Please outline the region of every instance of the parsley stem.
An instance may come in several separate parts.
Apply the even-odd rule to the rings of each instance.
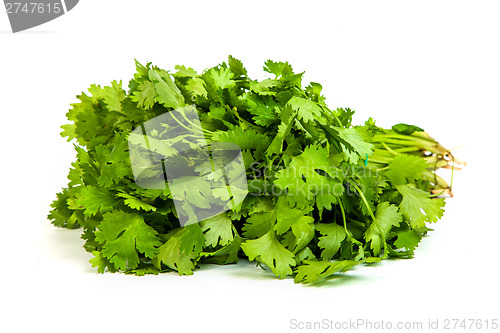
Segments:
[[[250,127],[257,129],[259,129],[259,127],[246,120],[239,115],[238,110],[236,107],[232,107],[234,108],[229,108],[229,109],[234,116],[241,122],[245,124]]]
[[[400,154],[396,152],[390,148],[389,148],[385,142],[382,142],[382,144],[386,150],[395,156],[399,155]]]
[[[320,106],[322,106],[322,110],[325,111],[326,109],[326,112],[322,112],[330,119],[331,121],[332,117],[328,117],[329,116],[333,116],[333,119],[338,123],[339,127],[344,127],[344,126],[340,120],[335,113],[331,110],[325,105],[324,104]]]
[[[357,245],[358,245],[359,250],[358,255],[355,259],[355,260],[359,260],[356,258],[360,257],[362,258],[364,257],[363,244],[359,241],[353,237],[349,230],[347,228],[347,224],[345,212],[343,205],[341,200],[339,200],[339,205],[341,210],[343,221],[344,227],[347,237],[348,240]]]
[[[313,127],[306,123],[301,119],[300,118],[299,122],[302,126],[304,130],[316,140],[319,140],[319,137],[317,132]]]
[[[331,110],[328,107],[324,106],[323,107],[324,109],[325,107],[328,111],[327,115],[328,114],[332,116],[333,116],[333,117],[337,123],[338,123],[339,127],[344,127],[344,126],[336,114]]]
[[[430,151],[430,152],[443,154],[448,151],[437,142],[433,139],[429,137],[429,138],[418,136],[395,134],[376,134],[373,138],[373,143],[386,143],[399,145],[404,146],[412,147],[416,147]]]
[[[200,134],[200,131],[195,131],[191,128],[188,127],[177,119],[174,114],[174,113],[171,112],[170,114],[173,119],[182,127],[189,131],[189,132],[193,132],[193,134],[199,134],[193,136],[201,137],[199,138],[204,137],[203,133],[204,134],[210,135],[214,133],[213,132],[206,130],[202,129],[203,128],[198,127],[194,124],[188,120],[186,119],[188,122],[189,123],[196,127],[201,129],[202,131]],[[204,132],[207,131],[207,133]]]
[[[426,171],[422,173],[422,179],[425,180],[429,181],[434,182],[435,185],[442,188],[448,188],[450,187],[444,179],[436,174],[435,172],[432,172],[428,170],[426,170]]]
[[[370,214],[373,220],[373,223],[375,223],[375,227],[376,227],[379,233],[384,245],[384,256],[387,255],[387,251],[386,244],[385,236],[382,231],[380,227],[376,221],[376,219],[373,212],[370,207],[365,197],[359,187],[355,184],[351,184],[357,191],[360,195]]]
[[[347,235],[349,235],[349,232],[347,228],[346,219],[345,211],[341,200],[339,200],[339,205],[340,207],[343,220],[344,228],[345,230]]]
[[[386,143],[398,145],[403,146],[416,146],[427,150],[433,152],[439,152],[441,151],[437,150],[437,146],[428,142],[418,142],[411,140],[407,140],[390,138],[386,138],[374,137],[373,140],[374,143]]]
[[[384,134],[377,134],[373,137],[381,137],[397,139],[410,140],[417,142],[430,143],[437,143],[435,140],[429,137],[417,136],[412,135],[408,135],[393,133],[386,133]]]
[[[344,127],[344,126],[340,120],[334,112],[330,113],[332,114],[334,118],[337,122],[339,126],[340,127]]]
[[[211,134],[213,134],[214,133],[210,131],[201,127],[194,123],[186,117],[185,113],[179,111],[184,119],[190,124],[194,127],[201,130],[206,133]]]
[[[370,214],[373,220],[375,220],[375,217],[372,210],[367,201],[364,195],[360,189],[356,184],[352,183],[351,184],[356,190],[360,195]]]
[[[419,147],[415,146],[407,146],[409,147],[394,148],[390,148],[394,151],[399,153],[410,152],[416,152],[422,150]]]
[[[188,127],[177,119],[172,111],[171,113],[170,111],[170,116],[182,127],[191,132],[193,132],[193,130],[192,129]]]

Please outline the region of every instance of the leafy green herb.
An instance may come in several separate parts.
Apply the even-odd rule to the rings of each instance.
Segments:
[[[68,186],[58,193],[48,217],[55,226],[83,229],[84,248],[95,256],[89,261],[100,272],[122,271],[136,275],[154,274],[174,270],[180,275],[190,275],[201,264],[232,264],[243,258],[256,262],[279,278],[294,277],[296,282],[308,283],[321,281],[363,263],[372,264],[389,257],[411,258],[423,235],[431,229],[426,226],[442,217],[445,201],[434,194],[451,193],[451,188],[435,171],[442,167],[452,168],[458,160],[419,127],[400,123],[389,129],[379,128],[371,117],[362,125],[352,126],[352,109],[329,109],[321,92],[323,87],[318,83],[302,84],[302,73],[296,74],[288,62],[266,61],[264,69],[270,76],[262,81],[251,80],[241,62],[230,56],[228,61],[199,73],[189,67],[177,66],[174,73],[136,62],[136,72],[125,90],[117,80],[105,87],[92,85],[67,114],[70,124],[64,125],[62,135],[75,144],[77,160],[70,167]],[[241,148],[247,174],[249,193],[241,204],[222,214],[181,228],[169,189],[143,189],[134,182],[127,143],[140,144],[142,138],[130,132],[154,117],[188,105],[195,105],[201,121],[203,135],[207,141],[234,143]],[[154,131],[148,142],[151,153],[172,156],[177,153],[161,131]],[[224,193],[197,186],[186,199],[192,204],[207,208],[211,206],[210,195],[221,197]],[[154,178],[164,173],[160,166],[143,169],[145,175]],[[201,165],[195,169],[201,174],[210,171],[210,166]]]

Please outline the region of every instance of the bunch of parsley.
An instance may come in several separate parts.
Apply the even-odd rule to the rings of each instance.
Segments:
[[[319,83],[311,83],[303,89],[302,81],[303,73],[295,73],[289,63],[266,61],[264,68],[270,78],[260,81],[250,79],[240,61],[230,56],[228,61],[200,73],[180,65],[173,74],[153,66],[136,63],[137,71],[125,92],[120,81],[105,87],[92,85],[66,115],[72,124],[64,125],[62,135],[74,142],[77,158],[70,169],[68,186],[58,193],[48,218],[58,227],[83,228],[84,248],[95,256],[90,261],[98,271],[121,271],[140,275],[175,270],[180,275],[190,275],[198,265],[209,263],[232,264],[243,258],[254,261],[280,278],[294,276],[296,282],[316,282],[360,264],[377,262],[388,257],[410,258],[428,228],[427,222],[436,222],[443,214],[444,200],[435,195],[451,189],[435,172],[437,168],[450,166],[453,156],[419,127],[399,123],[391,129],[379,128],[371,118],[362,126],[351,125],[353,112],[349,109],[328,109]],[[195,105],[207,140],[234,143],[241,148],[247,172],[249,194],[237,208],[197,223],[180,228],[170,191],[145,189],[136,185],[130,163],[127,137],[132,130],[150,119],[186,105]]]

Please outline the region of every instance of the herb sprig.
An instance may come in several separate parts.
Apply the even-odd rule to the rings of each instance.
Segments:
[[[266,61],[264,68],[270,77],[261,81],[251,79],[240,61],[230,56],[228,61],[199,73],[189,67],[177,66],[172,74],[149,63],[145,65],[136,62],[136,72],[125,91],[121,82],[113,81],[110,86],[92,85],[67,114],[70,124],[64,125],[62,135],[74,143],[77,158],[70,168],[68,186],[58,193],[48,217],[54,225],[69,228],[81,228],[86,250],[95,256],[89,261],[99,272],[118,271],[141,275],[175,270],[179,275],[190,275],[201,264],[232,264],[243,258],[256,262],[281,279],[292,275],[296,282],[317,282],[361,264],[375,263],[389,257],[411,258],[431,222],[435,222],[443,216],[445,201],[438,194],[451,193],[451,186],[435,173],[438,168],[453,168],[458,161],[450,152],[416,125],[397,124],[390,129],[379,128],[371,118],[359,126],[352,125],[353,110],[346,108],[329,109],[325,101],[320,83],[311,82],[304,89],[302,81],[303,73],[295,73],[288,62]],[[249,193],[241,205],[214,217],[180,228],[169,188],[154,190],[141,188],[134,181],[128,149],[130,131],[152,118],[187,105],[195,105],[201,121],[200,136],[209,141],[234,143],[241,148],[247,172]],[[211,204],[198,202],[211,196],[199,188],[199,195],[190,197],[191,204]],[[157,141],[162,142],[161,132]]]

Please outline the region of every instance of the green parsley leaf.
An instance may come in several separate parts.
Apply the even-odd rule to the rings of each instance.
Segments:
[[[112,211],[114,207],[118,202],[114,195],[105,189],[100,189],[96,187],[92,186],[85,186],[80,189],[75,204],[80,209],[84,209],[84,214],[88,217],[96,215],[98,212],[102,214]]]
[[[415,250],[422,238],[422,236],[416,231],[411,229],[407,229],[405,230],[397,231],[397,238],[395,242],[394,243],[397,248],[404,248],[411,251]]]
[[[427,162],[423,159],[412,155],[401,154],[396,156],[389,165],[388,169],[385,173],[391,182],[395,185],[402,185],[413,182],[418,179],[422,178],[422,173],[426,171],[427,166]]]
[[[419,132],[423,132],[424,130],[418,126],[405,124],[404,123],[400,123],[392,126],[392,130],[398,133],[406,135],[410,135],[415,132],[417,131]]]
[[[393,226],[398,226],[402,220],[402,216],[400,212],[398,212],[398,207],[387,202],[383,202],[378,205],[374,221],[370,225],[366,231],[364,237],[368,243],[370,241],[370,246],[375,256],[379,255],[382,247],[388,234],[391,230]]]
[[[184,106],[184,98],[181,93],[179,89],[172,80],[170,76],[166,71],[161,70],[149,69],[149,78],[154,84],[157,94],[157,100],[166,107],[170,107],[174,109],[178,109]]]
[[[288,76],[289,75],[293,75],[293,71],[291,65],[287,62],[275,62],[271,60],[267,60],[264,67],[264,71],[274,74],[278,77],[282,75]]]
[[[313,102],[307,99],[293,96],[288,102],[288,105],[295,111],[297,112],[298,118],[303,120],[306,122],[314,121],[318,121],[323,122],[322,114],[322,110],[320,106]]]
[[[124,198],[124,203],[131,208],[137,210],[142,211],[140,210],[149,211],[156,211],[156,207],[155,207],[136,197],[123,192],[121,192],[116,195],[118,197]]]
[[[135,91],[131,97],[131,100],[138,103],[138,107],[143,108],[147,110],[151,109],[154,105],[157,96],[156,91],[155,85],[150,81],[141,82],[137,91]]]
[[[400,204],[400,208],[405,220],[409,222],[412,228],[416,228],[425,227],[425,222],[435,222],[443,216],[445,202],[443,198],[436,199],[432,199],[428,193],[422,190],[405,185],[399,185],[395,187],[402,194],[403,198]]]
[[[225,214],[220,214],[215,216],[201,222],[201,228],[205,234],[206,244],[207,246],[211,246],[215,248],[218,245],[224,246],[233,241],[232,222],[230,218]]]
[[[295,265],[295,262],[293,253],[286,249],[277,239],[274,231],[270,231],[258,239],[252,240],[248,240],[240,245],[241,247],[250,260],[256,259],[268,266],[277,277],[282,279],[293,273],[291,267]]]
[[[340,272],[344,272],[356,266],[362,262],[358,261],[345,260],[341,261],[328,261],[306,260],[303,265],[299,266],[295,278],[295,282],[301,282],[306,283],[319,282],[336,273]]]
[[[336,255],[340,248],[342,242],[346,238],[347,234],[344,228],[339,225],[335,223],[322,223],[316,225],[316,229],[319,231],[322,236],[318,238],[318,246],[323,249],[320,257],[324,260],[329,260]]]
[[[142,253],[149,258],[153,258],[158,251],[157,247],[161,245],[160,241],[155,230],[149,226],[145,224],[143,217],[137,213],[129,214],[118,210],[113,212],[109,212],[103,215],[103,220],[95,233],[96,239],[102,245],[102,255],[119,270],[123,270],[127,268],[136,268],[139,263],[138,251]]]
[[[159,247],[157,256],[152,260],[156,268],[161,269],[161,263],[172,269],[177,271],[179,275],[193,275],[194,264],[193,260],[198,257],[195,252],[181,251],[181,237],[186,229],[175,229],[167,235],[169,239],[164,244]],[[184,250],[187,249],[183,247]]]

